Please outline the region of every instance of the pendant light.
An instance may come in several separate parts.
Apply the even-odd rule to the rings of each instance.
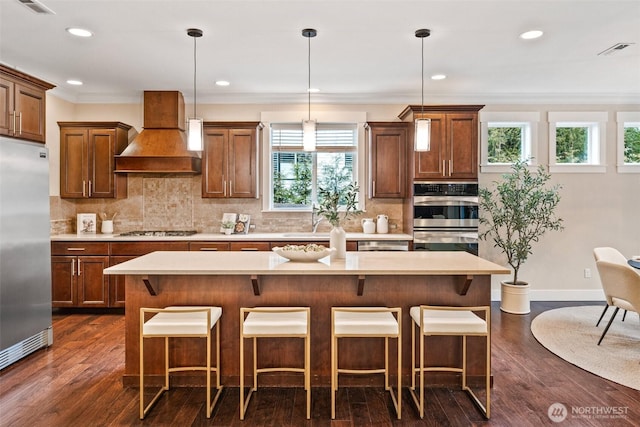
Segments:
[[[193,113],[193,117],[188,119],[188,136],[187,149],[190,151],[203,151],[203,122],[202,118],[198,118],[196,114],[197,97],[196,90],[196,73],[197,69],[196,54],[196,39],[203,36],[203,30],[192,28],[187,30],[188,36],[193,37],[194,43],[194,92]]]
[[[420,118],[415,120],[415,134],[414,139],[415,143],[414,147],[415,151],[430,151],[431,120],[423,118],[424,114],[424,38],[430,36],[430,29],[420,29],[415,31],[415,36],[421,39],[422,55],[422,68],[421,73],[422,89],[421,107],[422,109]]]
[[[308,95],[308,119],[302,121],[303,137],[303,151],[315,151],[316,147],[316,127],[317,123],[315,120],[311,120],[310,114],[311,104],[310,97],[311,99],[311,57],[310,40],[317,35],[317,31],[314,29],[302,29],[302,35],[308,39],[308,85],[307,89]]]

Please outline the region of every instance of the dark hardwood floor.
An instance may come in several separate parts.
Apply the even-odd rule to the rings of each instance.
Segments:
[[[144,421],[138,420],[138,389],[123,388],[121,380],[124,367],[124,315],[108,313],[54,313],[54,345],[31,355],[0,372],[0,426],[159,426],[323,426],[456,426],[479,425],[506,426],[532,426],[553,425],[547,414],[550,405],[558,401],[569,408],[620,408],[627,413],[623,417],[615,419],[569,417],[558,425],[573,426],[640,426],[640,392],[605,380],[582,370],[558,358],[538,344],[530,332],[530,320],[542,311],[566,305],[586,305],[582,303],[532,303],[532,314],[523,316],[503,314],[495,305],[493,312],[493,359],[492,419],[486,422],[464,393],[456,389],[436,388],[427,390],[427,405],[425,419],[420,421],[407,391],[403,391],[402,421],[397,420],[388,394],[377,388],[343,388],[339,389],[336,421],[330,421],[330,396],[328,388],[314,388],[312,394],[312,421],[305,420],[304,394],[302,388],[262,388],[254,395],[245,422],[240,422],[238,388],[226,387],[211,419],[205,417],[203,388],[175,388],[165,394]]]

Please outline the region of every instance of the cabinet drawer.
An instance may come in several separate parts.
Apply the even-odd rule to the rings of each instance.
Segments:
[[[189,242],[185,241],[156,241],[154,242],[115,242],[111,243],[111,255],[142,255],[156,251],[189,251]]]
[[[230,242],[230,251],[270,251],[270,242]]]
[[[189,251],[229,251],[229,242],[190,242],[189,247]]]
[[[100,255],[109,255],[109,242],[51,242],[51,249],[52,255],[87,255],[91,254]]]

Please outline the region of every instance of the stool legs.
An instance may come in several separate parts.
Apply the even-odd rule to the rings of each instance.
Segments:
[[[420,418],[424,418],[424,373],[432,371],[447,372],[459,372],[461,376],[462,390],[468,393],[472,400],[480,409],[486,418],[490,419],[490,374],[491,370],[490,307],[486,306],[474,307],[452,307],[420,306],[419,322],[412,314],[412,340],[411,373],[412,377],[410,391],[412,398],[418,409]],[[425,339],[429,336],[460,336],[462,340],[462,367],[425,367]],[[467,336],[481,336],[486,338],[486,356],[485,387],[486,396],[483,404],[467,383]],[[485,323],[484,328],[487,332],[479,332],[477,319],[473,326],[463,326],[460,331],[451,330],[445,326],[445,330],[437,330],[443,326],[438,324],[431,330],[427,330],[424,312],[430,310],[450,311],[468,315],[474,311],[485,311],[485,319],[479,321]],[[416,329],[420,333],[419,353],[419,366],[416,366]],[[416,395],[416,374],[419,374],[419,395]],[[469,317],[463,317],[462,321],[468,321]]]
[[[336,394],[338,387],[338,373],[359,374],[365,374],[384,373],[385,390],[390,392],[391,398],[397,413],[397,418],[401,420],[402,358],[402,339],[401,326],[402,320],[400,308],[373,307],[332,307],[331,327],[331,418],[335,419]],[[344,369],[339,367],[339,362],[338,342],[339,338],[347,338],[350,337],[365,337],[369,338],[378,337],[384,338],[384,369]],[[389,338],[395,338],[397,342],[397,372],[398,376],[397,391],[395,395],[389,381]],[[344,323],[336,320],[336,313],[347,313],[357,317],[349,319]],[[395,320],[392,314],[387,318],[370,318],[371,315],[383,315],[387,313],[396,313]],[[395,331],[380,331],[380,327],[389,329],[390,325]],[[359,320],[357,314],[363,314],[363,318]]]
[[[222,387],[220,383],[220,331],[218,318],[212,319],[212,311],[218,307],[169,307],[165,309],[159,309],[141,308],[140,313],[139,373],[140,396],[139,401],[139,412],[140,420],[144,418],[162,394],[170,388],[169,377],[171,372],[188,371],[206,371],[206,417],[210,418],[214,407],[218,400],[222,391]],[[144,396],[145,387],[144,382],[144,338],[163,338],[164,368],[164,383],[148,404],[145,405]],[[182,337],[192,337],[205,338],[207,347],[206,356],[206,366],[191,366],[171,367],[169,359],[169,338],[179,338]],[[151,320],[148,324],[153,324],[154,332],[145,333],[145,313],[154,313],[172,317],[164,317],[159,325]],[[211,330],[213,326],[216,330],[216,366],[212,368],[211,363],[212,356],[211,351]],[[211,372],[216,372],[216,385],[217,393],[211,401]],[[195,328],[206,329],[206,333],[201,331],[195,332],[183,329],[180,333],[175,331],[176,324],[183,328]],[[198,313],[203,315],[206,311],[206,317],[194,320],[191,316]],[[158,331],[162,328],[175,328],[171,330]]]
[[[258,374],[266,372],[299,372],[304,374],[304,388],[306,392],[306,416],[309,420],[311,416],[310,352],[310,309],[306,307],[263,307],[259,308],[240,308],[240,344],[239,348],[240,358],[240,420],[243,420],[252,395],[258,389]],[[300,338],[304,339],[304,368],[291,367],[259,368],[257,361],[257,338],[292,338]],[[252,339],[253,355],[252,365],[253,369],[253,384],[245,396],[244,347],[244,341],[247,337]],[[298,313],[303,313],[304,320],[298,316]]]

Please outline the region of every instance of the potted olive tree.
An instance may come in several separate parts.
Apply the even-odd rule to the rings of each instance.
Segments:
[[[550,174],[540,165],[534,173],[527,168],[527,163],[521,160],[513,164],[511,172],[503,175],[503,180],[494,182],[494,189],[481,188],[479,191],[480,223],[482,227],[479,237],[483,239],[492,240],[495,247],[501,249],[513,271],[513,279],[501,283],[501,310],[509,313],[526,314],[530,312],[529,283],[519,279],[519,270],[532,253],[532,245],[549,230],[562,230],[562,219],[556,217],[555,210],[560,200],[560,185],[549,186]]]
[[[320,187],[318,192],[319,206],[317,209],[317,213],[326,219],[332,225],[332,229],[330,233],[330,246],[336,249],[332,254],[332,259],[342,259],[346,257],[346,233],[342,226],[342,222],[347,220],[350,216],[358,214],[362,212],[357,208],[357,200],[359,188],[357,183],[347,183],[343,185],[336,185],[326,188]],[[343,206],[343,211],[338,209]]]

